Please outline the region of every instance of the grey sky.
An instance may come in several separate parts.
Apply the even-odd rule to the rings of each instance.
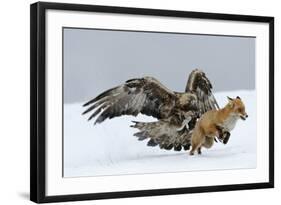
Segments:
[[[69,103],[86,101],[105,90],[125,82],[127,79],[146,76],[153,76],[162,82],[166,87],[179,92],[184,90],[189,73],[195,68],[199,68],[203,70],[211,81],[215,91],[250,89],[255,89],[255,38],[217,36],[158,33],[101,30],[83,29],[70,29],[68,28],[64,30],[64,102]]]

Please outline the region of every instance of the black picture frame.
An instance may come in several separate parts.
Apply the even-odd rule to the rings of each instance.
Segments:
[[[30,200],[39,203],[84,200],[91,200],[115,198],[148,196],[193,193],[252,189],[269,188],[274,188],[274,18],[272,17],[210,13],[194,12],[150,9],[102,6],[75,4],[55,3],[39,2],[31,5],[30,10]],[[50,196],[46,196],[46,152],[46,129],[45,125],[46,109],[46,95],[45,91],[46,87],[45,75],[46,71],[45,46],[45,38],[46,32],[45,28],[46,22],[46,9],[74,11],[98,12],[105,13],[116,13],[136,15],[164,16],[186,18],[209,19],[237,21],[260,22],[269,24],[269,101],[270,105],[269,110],[269,182],[246,184],[196,187],[188,188],[178,188],[151,190],[143,190],[118,192],[96,193]]]

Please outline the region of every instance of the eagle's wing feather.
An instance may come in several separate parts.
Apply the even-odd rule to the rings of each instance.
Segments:
[[[86,111],[83,112],[83,114],[89,113],[90,111],[95,110],[88,119],[90,120],[98,115],[99,115],[95,122],[95,123],[99,123],[103,122],[107,118],[111,119],[112,118],[123,115],[131,115],[135,116],[141,113],[146,115],[155,117],[159,119],[166,118],[169,114],[175,104],[176,97],[175,93],[171,91],[164,86],[158,81],[154,78],[150,77],[143,77],[145,78],[133,79],[129,80],[124,84],[108,90],[102,93],[95,98],[84,104],[83,106],[88,107]]]
[[[193,70],[189,76],[185,91],[193,93],[197,96],[199,115],[200,116],[206,112],[210,110],[217,109],[219,109],[219,106],[212,92],[212,85],[209,79],[208,79],[203,71],[196,69],[194,70]]]

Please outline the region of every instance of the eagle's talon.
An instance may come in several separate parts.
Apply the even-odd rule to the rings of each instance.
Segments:
[[[190,117],[186,118],[182,123],[182,126],[176,130],[179,131],[177,132],[181,131],[186,127],[187,130],[189,130],[189,126],[188,123],[190,122],[191,118],[192,117]]]

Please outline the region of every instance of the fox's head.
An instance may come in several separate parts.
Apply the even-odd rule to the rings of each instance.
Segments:
[[[240,97],[238,95],[235,99],[233,98],[227,97],[229,102],[228,102],[227,106],[229,110],[230,108],[231,113],[236,116],[241,118],[243,120],[247,120],[245,119],[249,116],[248,115],[245,111],[245,106]]]

